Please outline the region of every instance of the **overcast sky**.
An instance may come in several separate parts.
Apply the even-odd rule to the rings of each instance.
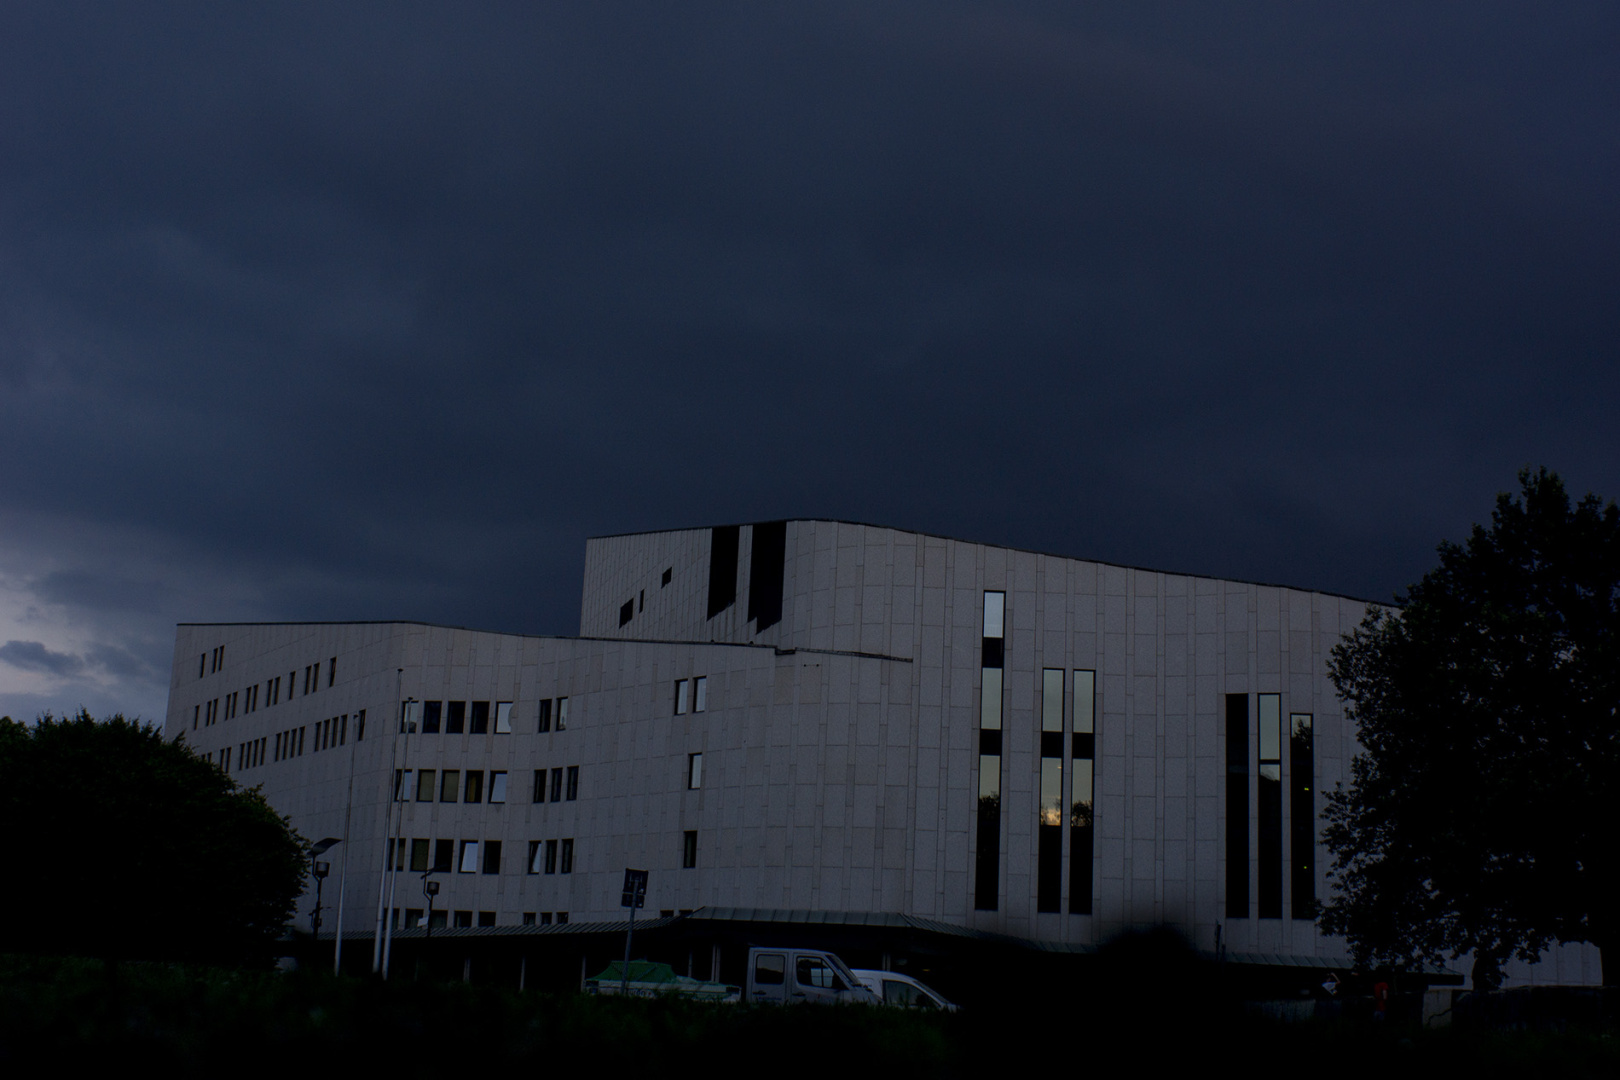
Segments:
[[[508,631],[576,633],[584,541],[589,535],[798,516],[845,518],[1112,561],[1388,598],[1432,566],[1437,541],[1461,538],[1526,465],[1548,465],[1577,491],[1619,496],[1620,4],[1602,3],[890,4],[96,4],[8,2],[0,7],[0,712],[28,720],[47,709],[162,716],[177,621],[411,618]]]

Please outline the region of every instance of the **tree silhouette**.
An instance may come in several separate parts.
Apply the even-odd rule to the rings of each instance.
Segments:
[[[292,915],[306,865],[307,845],[256,791],[242,790],[229,776],[179,742],[165,742],[157,729],[116,716],[100,723],[83,711],[76,718],[57,720],[48,714],[31,726],[0,718],[0,836],[7,837],[12,869],[7,887],[0,890],[0,951],[66,953],[121,959],[167,959],[239,964],[264,962]]]
[[[1329,794],[1325,816],[1336,894],[1322,912],[1322,929],[1347,937],[1362,962],[1404,963],[1474,953],[1475,986],[1498,985],[1501,964],[1512,955],[1530,961],[1553,942],[1590,942],[1601,948],[1605,983],[1616,981],[1617,881],[1620,823],[1615,794],[1620,775],[1620,595],[1620,511],[1591,494],[1572,507],[1559,477],[1544,470],[1520,472],[1520,496],[1500,495],[1489,530],[1478,525],[1465,545],[1440,544],[1440,565],[1407,591],[1400,611],[1376,609],[1333,651],[1329,670],[1365,751],[1353,761],[1351,785]]]

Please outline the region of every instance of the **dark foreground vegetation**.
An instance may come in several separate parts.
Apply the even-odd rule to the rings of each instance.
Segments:
[[[321,1075],[340,1069],[401,1069],[404,1076],[473,1069],[482,1076],[504,1068],[630,1070],[626,1075],[681,1074],[801,1076],[875,1075],[994,1078],[1054,1061],[1112,1063],[1109,1069],[1222,1071],[1220,1063],[1242,1062],[1244,1074],[1348,1077],[1425,1075],[1613,1077],[1620,1074],[1620,1038],[1597,1027],[1547,1031],[1437,1030],[1353,1020],[1283,1024],[1195,994],[1205,988],[1160,985],[1151,1000],[1118,983],[1109,994],[1045,992],[1035,997],[1011,985],[996,1005],[951,1016],[869,1008],[758,1008],[527,993],[455,983],[387,983],[303,972],[283,973],[130,962],[0,956],[0,1075],[17,1076],[74,1066],[153,1067],[172,1077],[207,1073]]]

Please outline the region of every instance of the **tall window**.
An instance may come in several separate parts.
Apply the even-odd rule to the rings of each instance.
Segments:
[[[1226,694],[1226,812],[1225,817],[1227,918],[1247,918],[1249,914],[1249,829],[1248,694]]]
[[[700,752],[688,754],[688,789],[697,789],[701,787],[702,777],[702,760],[704,755]]]
[[[689,830],[683,832],[683,855],[682,868],[695,868],[697,864],[697,831]]]
[[[706,712],[707,694],[707,676],[698,676],[694,680],[693,712]]]
[[[1307,713],[1292,713],[1290,717],[1290,757],[1289,761],[1291,838],[1291,895],[1292,917],[1296,919],[1312,919],[1316,896],[1314,865],[1315,843],[1313,717]]]
[[[981,703],[975,881],[975,909],[997,910],[999,898],[999,856],[1001,793],[1001,763],[1005,592],[987,591],[984,595],[981,662]]]
[[[675,680],[674,687],[674,715],[684,715],[687,711],[687,693],[688,679]]]
[[[1095,717],[1095,670],[1075,670],[1071,748],[1069,913],[1091,915],[1093,897],[1094,799]]]
[[[1063,793],[1062,783],[1064,749],[1063,738],[1064,670],[1047,668],[1042,670],[1039,742],[1039,775],[1037,879],[1037,911],[1055,913],[1061,909]]]
[[[1282,833],[1282,720],[1279,693],[1258,694],[1259,776],[1258,795],[1258,917],[1263,918],[1281,918],[1283,866]]]

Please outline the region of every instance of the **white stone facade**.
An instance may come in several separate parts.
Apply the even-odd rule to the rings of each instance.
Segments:
[[[1225,697],[1280,694],[1281,712],[1314,718],[1314,810],[1346,772],[1356,747],[1325,671],[1330,648],[1365,615],[1365,602],[1304,590],[1142,570],[848,523],[803,520],[737,528],[733,599],[711,618],[714,529],[648,533],[589,541],[579,638],[508,635],[410,623],[185,625],[178,628],[167,728],[255,785],[310,839],[341,836],[353,767],[346,929],[370,927],[387,837],[439,841],[501,843],[499,873],[441,873],[440,910],[492,913],[497,926],[564,911],[574,921],[617,919],[623,868],[650,869],[649,909],[686,910],[709,906],[896,912],[1045,941],[1090,945],[1131,924],[1172,923],[1210,949],[1219,925],[1228,950],[1290,956],[1342,956],[1344,949],[1296,914],[1285,866],[1281,918],[1259,918],[1256,797],[1248,793],[1248,914],[1227,911]],[[1075,671],[1095,671],[1093,913],[1035,910],[1042,669],[1067,672],[1071,716]],[[985,592],[1005,592],[1000,852],[995,910],[976,910],[974,884]],[[395,745],[399,700],[512,703],[511,732],[412,734]],[[396,769],[478,772],[507,774],[506,802],[388,801]],[[527,873],[531,843],[572,840],[572,873]],[[704,677],[706,710],[675,714],[675,685]],[[537,731],[540,701],[570,700],[567,730]],[[551,769],[579,768],[577,798],[551,802]],[[347,716],[343,745],[312,750],[320,722]],[[1283,763],[1282,857],[1288,859],[1293,780]],[[756,550],[782,551],[779,596],[770,573],[755,573]],[[399,877],[395,908],[422,907],[415,875]],[[280,734],[304,729],[303,754],[274,760]],[[1249,732],[1246,783],[1255,785],[1260,742]],[[776,605],[781,618],[761,631],[751,609]],[[1327,896],[1325,853],[1316,851],[1315,895]],[[689,788],[689,754],[702,753],[701,786]],[[545,802],[533,801],[533,774],[547,770]],[[320,687],[304,693],[305,668],[320,665]],[[685,868],[687,832],[696,833],[696,866]],[[360,711],[368,717],[363,741],[353,739]],[[325,899],[334,902],[339,848]],[[780,549],[755,536],[774,527]],[[283,680],[275,705],[265,687]]]

